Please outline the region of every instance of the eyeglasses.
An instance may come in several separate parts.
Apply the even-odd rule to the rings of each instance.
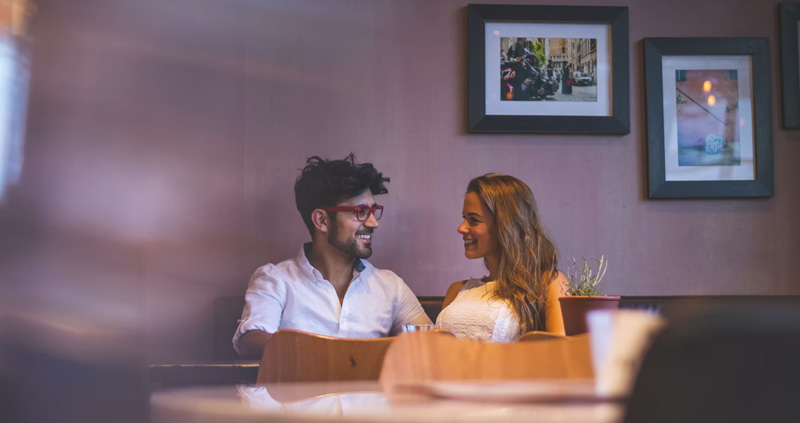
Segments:
[[[374,215],[375,219],[378,220],[382,217],[384,207],[381,205],[375,205],[371,207],[364,205],[359,206],[339,206],[324,208],[323,210],[331,212],[334,211],[350,211],[354,212],[357,220],[361,222],[365,222],[369,219],[370,215]]]

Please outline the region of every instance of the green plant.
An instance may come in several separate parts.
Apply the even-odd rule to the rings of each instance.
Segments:
[[[537,56],[539,65],[547,65],[548,58],[545,52],[545,47],[541,42],[537,41],[533,41],[532,44],[531,53]]]
[[[569,281],[566,290],[567,294],[571,296],[595,296],[600,295],[601,288],[598,287],[606,271],[608,263],[602,254],[600,259],[594,259],[598,264],[596,271],[590,267],[586,259],[582,257],[583,263],[580,267],[574,257],[568,266],[566,275]]]

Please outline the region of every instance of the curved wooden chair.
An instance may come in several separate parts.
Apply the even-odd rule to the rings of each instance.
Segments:
[[[430,332],[448,336],[454,338],[456,338],[456,335],[452,332],[448,330],[444,329],[435,329]]]
[[[519,341],[521,342],[544,341],[558,339],[566,339],[566,336],[543,331],[530,331],[520,336]]]
[[[377,380],[379,375],[385,353],[395,338],[357,339],[331,337],[313,334],[296,330],[282,329],[273,334],[263,353],[257,379],[258,384],[289,382],[334,381]]]
[[[380,375],[380,381],[388,391],[396,391],[434,381],[457,380],[544,379],[588,379],[593,377],[593,372],[588,334],[568,338],[503,344],[458,339],[429,332],[400,334],[388,349]]]

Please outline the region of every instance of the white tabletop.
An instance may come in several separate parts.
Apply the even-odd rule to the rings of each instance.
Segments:
[[[439,383],[425,394],[386,394],[378,382],[339,382],[278,384],[262,386],[240,385],[188,388],[154,393],[151,399],[152,423],[209,422],[352,422],[375,423],[415,422],[446,423],[523,422],[527,423],[568,422],[609,423],[621,421],[622,405],[618,403],[587,398],[581,382],[565,384],[561,381],[531,381],[527,382],[480,382],[451,384]]]

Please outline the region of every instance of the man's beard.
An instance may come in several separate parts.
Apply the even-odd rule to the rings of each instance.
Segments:
[[[338,240],[338,225],[333,225],[328,237],[329,244],[350,256],[362,259],[368,259],[372,254],[371,243],[362,249],[358,246],[358,242],[354,235],[352,239],[342,240]],[[356,234],[372,234],[373,230],[369,229],[359,232],[357,230]]]

